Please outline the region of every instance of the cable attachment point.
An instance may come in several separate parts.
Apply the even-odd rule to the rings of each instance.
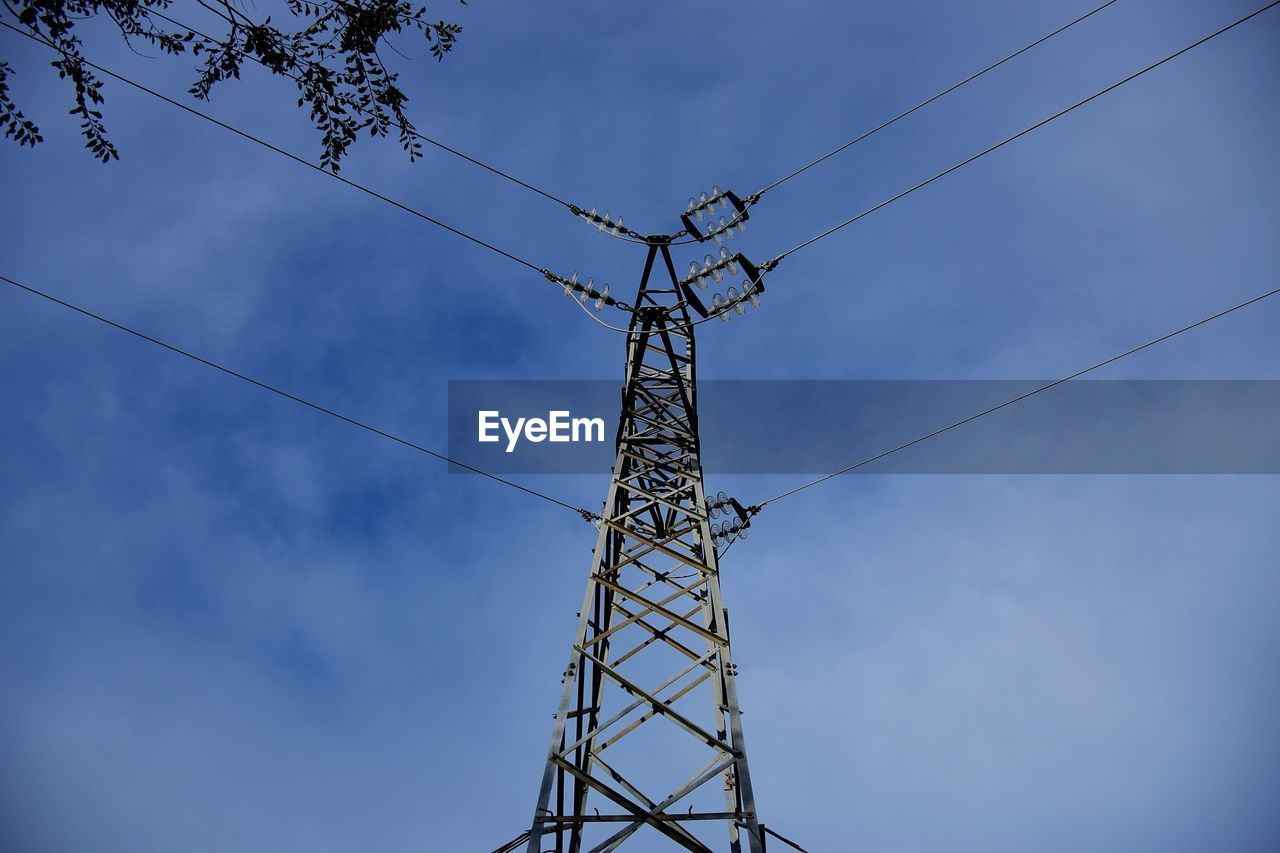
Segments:
[[[745,507],[735,499],[730,497],[723,491],[719,491],[715,496],[707,501],[708,518],[715,518],[719,515],[733,516],[730,520],[711,524],[712,538],[723,545],[737,539],[743,539],[747,537],[746,531],[751,525],[750,519],[753,514],[752,509],[759,509],[754,507]]]
[[[756,309],[760,307],[760,296],[764,291],[763,272],[741,253],[731,255],[726,247],[720,246],[718,259],[707,253],[701,265],[691,260],[687,276],[676,284],[690,307],[703,318],[718,316],[724,322],[729,321],[735,313],[741,316],[745,314],[747,304]],[[736,275],[740,271],[746,276],[741,283],[741,292],[731,285],[724,294],[714,293],[709,310],[693,290],[694,285],[701,289],[706,289],[710,283],[723,281],[726,275]]]
[[[614,306],[620,305],[617,301],[609,295],[610,286],[607,282],[598,291],[594,285],[594,277],[589,277],[585,283],[579,282],[577,270],[567,279],[545,270],[541,270],[546,278],[562,287],[566,295],[575,298],[585,306],[589,300],[594,299],[593,307],[599,312],[605,305]]]
[[[621,230],[630,236],[631,232],[624,228],[624,221],[621,215],[614,219],[611,212],[607,211],[602,215],[598,213],[597,208],[593,207],[588,213],[579,209],[574,212],[602,232],[608,232],[609,236],[618,237]]]
[[[710,193],[703,191],[696,197],[691,197],[686,210],[680,217],[685,230],[690,236],[699,241],[714,239],[717,244],[722,244],[724,240],[733,238],[735,226],[739,234],[745,233],[745,222],[749,217],[746,204],[730,190],[721,191],[717,186],[713,186]],[[726,210],[732,205],[734,212],[730,221],[721,215],[718,220],[713,219],[717,205]],[[701,223],[706,218],[705,224],[694,225],[695,221]]]
[[[598,528],[603,522],[602,516],[584,509],[577,509],[578,514],[587,522]]]

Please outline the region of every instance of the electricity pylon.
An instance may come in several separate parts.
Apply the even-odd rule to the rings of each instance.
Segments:
[[[694,328],[689,311],[691,289],[677,278],[666,238],[651,238],[627,339],[627,361],[614,467],[573,643],[527,848],[530,853],[611,850],[631,839],[666,837],[666,847],[711,851],[703,836],[716,826],[727,829],[730,850],[760,853],[764,848],[749,771],[730,647],[728,616],[721,597],[719,567],[702,474],[698,423]],[[653,286],[649,279],[660,256],[670,276],[670,287]],[[741,517],[734,525],[745,524],[747,513],[734,504]]]

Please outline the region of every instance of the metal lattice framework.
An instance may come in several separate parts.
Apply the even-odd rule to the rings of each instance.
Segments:
[[[729,850],[756,853],[764,848],[749,774],[718,565],[703,486],[698,429],[694,333],[666,243],[650,244],[628,336],[626,375],[613,476],[602,516],[575,638],[563,680],[563,691],[527,848],[530,853],[613,849],[630,839],[665,837],[664,847],[711,851],[703,833],[727,826]],[[650,287],[650,277],[659,254],[670,273],[671,288]]]

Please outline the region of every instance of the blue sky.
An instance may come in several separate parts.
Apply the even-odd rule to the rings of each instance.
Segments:
[[[483,850],[517,834],[530,817],[594,532],[575,517],[252,389],[8,288],[0,294],[0,750],[0,828],[8,848],[27,851]],[[722,567],[757,795],[765,822],[814,851],[1263,851],[1280,844],[1277,655],[1276,477],[847,477],[770,508]],[[1061,375],[1272,287],[1280,258],[1280,169],[1276,162],[1279,11],[1272,12],[787,260],[772,277],[761,312],[700,336],[700,376],[723,378],[1040,378]],[[123,160],[103,168],[80,148],[64,91],[38,50],[5,32],[2,51],[19,70],[10,87],[48,137],[35,152],[1,145],[0,272],[427,445],[444,448],[448,379],[620,377],[623,347],[533,273],[119,85],[108,84],[108,123]],[[1075,2],[535,4],[478,2],[432,9],[466,27],[453,56],[404,64],[418,127],[587,207],[611,208],[641,231],[668,230],[690,194],[715,183],[747,193],[1087,9]],[[1123,0],[1068,33],[774,192],[752,213],[746,251],[766,258],[1252,10],[1250,2]],[[643,258],[634,246],[604,239],[545,201],[444,155],[409,165],[392,143],[356,148],[343,173],[548,267],[633,287]],[[1280,304],[1264,303],[1108,369],[1107,378],[1280,378]],[[243,83],[217,91],[214,113],[313,157],[317,145],[285,86],[247,69]],[[186,62],[147,61],[100,40],[91,55],[174,94],[190,84]],[[564,476],[530,481],[578,505],[596,506],[607,480]],[[787,478],[733,477],[710,483],[750,501],[782,489]]]

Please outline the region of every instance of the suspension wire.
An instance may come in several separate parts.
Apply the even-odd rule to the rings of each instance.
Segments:
[[[732,546],[738,541],[740,537],[734,537],[729,540],[721,550],[716,553],[717,561],[718,561],[724,557]]]
[[[183,103],[84,58],[84,64],[106,75],[239,136],[264,147],[320,174],[325,175],[404,211],[539,273],[548,278],[554,276],[549,271],[525,259],[484,240],[447,224],[429,215],[344,176],[331,172],[300,156]],[[1,20],[1,26],[57,51],[57,46],[42,38],[19,29]]]
[[[1264,6],[1128,76],[1102,89],[1046,118],[963,160],[898,194],[810,238],[778,255],[770,263],[775,264],[788,256],[817,242],[904,197],[1036,130],[1090,102],[1198,47],[1280,4],[1280,0],[1274,0]]]
[[[827,153],[786,175],[743,199],[745,209],[749,209],[757,204],[765,193],[899,121],[988,73],[1114,4],[1118,0],[1108,0],[1101,5],[1067,23],[955,84],[887,120]],[[683,230],[671,236],[669,244],[675,246],[701,242],[695,239],[677,239],[687,233]],[[742,220],[744,214],[736,214],[734,219],[729,224],[730,228]],[[630,242],[652,243],[648,239],[641,238]]]
[[[1280,0],[1274,1],[1128,76],[1052,115],[1008,137],[895,195],[867,209],[823,232],[785,251],[759,266],[762,276],[776,267],[783,259],[911,194],[916,191],[1032,132],[1055,120],[1225,33],[1279,4]],[[672,326],[672,330],[691,328],[709,321],[714,316]],[[616,333],[628,331],[601,323]],[[750,289],[754,289],[759,283],[758,279],[749,282]],[[1089,14],[1099,11],[1104,7],[1099,7]],[[679,245],[678,240],[670,245]]]
[[[0,280],[16,288],[145,341],[266,391],[426,455],[458,466],[469,471],[574,512],[590,522],[597,515],[534,489],[483,470],[318,404],[314,403],[287,391],[124,325],[26,284],[0,274]]]
[[[1102,4],[1023,47],[1007,55],[977,72],[889,119],[812,161],[791,172],[753,194],[752,203],[767,192],[832,157],[953,92],[1091,17],[1117,2],[1117,0],[1109,0]]]
[[[595,323],[608,330],[625,334],[631,331],[625,328],[614,326],[601,319],[579,299],[569,296],[570,300],[576,305]]]
[[[413,127],[407,127],[393,119],[392,125],[408,133],[418,139],[462,159],[563,206],[572,211],[575,207],[572,203],[498,168],[473,157],[438,140],[425,135]],[[156,9],[148,8],[144,12],[149,16],[154,16],[197,35],[208,43],[217,44],[217,40],[211,36]],[[365,115],[369,114],[368,110],[348,98],[343,101],[355,111]],[[278,72],[297,82],[302,82],[296,75],[286,72]],[[249,55],[250,59],[265,67],[268,67],[256,56]]]
[[[894,454],[1075,379],[1256,303],[1280,294],[1280,288],[1276,288],[1160,336],[1059,379],[1055,380],[933,431],[861,460],[838,470],[774,496],[754,506],[757,511],[768,505]]]
[[[977,72],[889,119],[786,175],[743,199],[745,208],[749,209],[758,203],[764,194],[871,136],[968,84],[1111,6],[1119,0],[1108,0],[1102,4],[1034,41],[994,62]],[[683,231],[672,236],[670,245],[683,245],[699,241],[692,239],[684,240],[676,239],[683,235]],[[739,213],[729,225],[733,225],[742,220]],[[650,242],[645,239],[632,242]]]
[[[576,217],[583,217],[587,212],[584,208],[553,194],[422,133],[413,127],[408,127],[393,118],[391,124],[418,139],[456,156],[561,205]],[[154,16],[197,35],[209,44],[218,44],[217,40],[206,33],[155,9],[145,9],[147,16]],[[629,228],[621,227],[619,234],[613,234],[607,229],[603,230],[606,236],[627,242],[648,245],[652,245],[656,242]],[[343,98],[343,103],[359,114],[370,115],[369,110],[348,98]],[[297,82],[302,82],[298,76],[288,72],[279,72],[269,69]],[[250,55],[250,59],[266,68],[265,64],[258,57]]]
[[[561,285],[564,281],[549,270],[486,241],[447,224],[419,210],[341,175],[327,170],[300,156],[143,85],[83,58],[83,63],[100,72],[250,141],[254,142],[314,171],[332,178],[485,248],[539,273],[553,284]],[[57,47],[49,41],[16,28],[6,22],[0,21],[0,25],[56,51]],[[619,300],[615,305],[628,313],[632,308]],[[593,320],[607,328],[614,328],[592,316]],[[570,210],[576,210],[575,205],[569,205]]]

